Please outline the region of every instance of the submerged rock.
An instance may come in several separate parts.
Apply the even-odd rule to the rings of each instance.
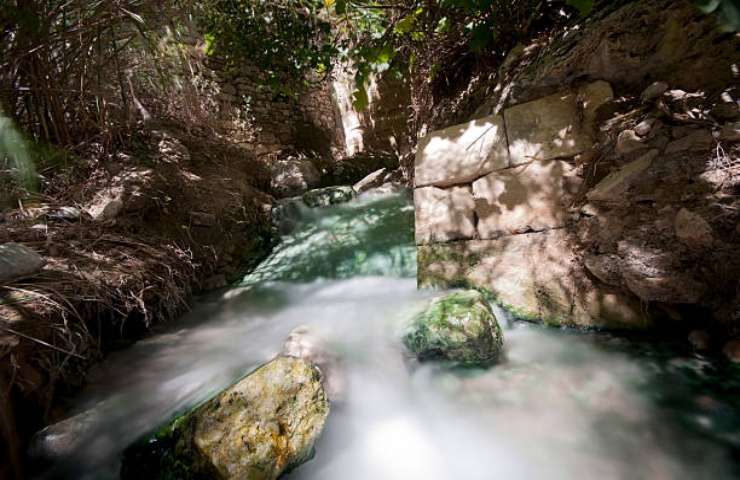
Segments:
[[[312,458],[316,441],[321,434],[329,411],[329,403],[323,388],[321,374],[315,366],[303,359],[280,356],[269,362],[212,399],[164,427],[152,438],[136,443],[125,452],[121,475],[122,479],[157,478],[199,479],[204,478],[227,479],[273,480]]]
[[[313,208],[318,207],[326,207],[328,206],[347,202],[355,198],[356,194],[353,188],[349,186],[336,186],[334,187],[327,187],[308,191],[303,196],[303,202],[308,206]]]
[[[346,382],[342,370],[339,357],[331,350],[325,338],[320,335],[318,331],[307,326],[303,325],[292,330],[283,346],[281,354],[285,356],[303,359],[318,367],[322,374],[322,380],[327,396],[331,402],[341,401],[346,388]]]
[[[305,209],[305,205],[301,197],[295,197],[280,200],[271,210],[271,223],[281,235],[287,234],[294,230],[299,223],[303,215],[303,209]]]
[[[425,311],[416,316],[408,328],[403,338],[405,346],[421,360],[440,358],[456,362],[464,366],[486,366],[496,362],[503,349],[503,334],[490,306],[481,293],[474,290],[453,293],[434,299]]]

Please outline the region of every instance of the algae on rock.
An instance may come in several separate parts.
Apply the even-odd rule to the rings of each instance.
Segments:
[[[234,385],[200,406],[170,423],[152,437],[136,443],[125,452],[121,475],[122,479],[149,478],[274,480],[313,457],[315,441],[320,437],[329,411],[329,404],[322,383],[322,376],[318,369],[303,359],[280,356],[264,365]]]
[[[446,359],[464,366],[487,366],[493,364],[499,357],[503,349],[503,334],[489,304],[480,292],[473,290],[450,293],[431,302],[427,309],[416,316],[409,326],[403,338],[405,346],[421,360],[434,359]]]

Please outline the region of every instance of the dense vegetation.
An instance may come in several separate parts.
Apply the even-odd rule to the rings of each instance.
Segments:
[[[233,62],[253,62],[265,72],[265,81],[277,95],[294,95],[306,83],[322,80],[338,65],[350,66],[356,74],[355,108],[362,109],[367,103],[366,87],[371,76],[380,72],[411,76],[417,84],[417,94],[464,81],[476,65],[498,63],[512,46],[547,32],[580,16],[612,7],[616,3],[590,0],[278,0],[274,1],[254,0],[94,0],[1,0],[0,5],[0,105],[7,116],[39,144],[60,146],[71,152],[90,140],[105,150],[127,140],[136,122],[162,116],[197,121],[206,114],[208,82],[188,55],[193,42],[204,45],[206,54],[221,56]],[[30,155],[8,121],[2,121],[1,166],[15,170],[27,185],[33,184],[34,168],[22,158]],[[740,0],[697,0],[697,6],[707,13],[716,12],[728,28],[740,27]],[[32,148],[41,172],[64,158],[48,148]]]

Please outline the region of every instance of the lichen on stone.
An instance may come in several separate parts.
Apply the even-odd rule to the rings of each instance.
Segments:
[[[475,290],[470,290],[453,293],[434,299],[426,309],[417,315],[409,325],[403,339],[405,346],[422,361],[432,359],[445,359],[463,366],[489,366],[498,359],[503,349],[503,334],[490,306],[481,293]]]

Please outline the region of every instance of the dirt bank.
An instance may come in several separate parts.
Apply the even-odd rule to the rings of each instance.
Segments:
[[[64,397],[80,386],[90,365],[100,359],[105,352],[138,337],[155,324],[168,321],[186,310],[194,292],[223,286],[261,258],[270,249],[269,213],[273,199],[267,193],[270,177],[264,165],[246,149],[201,131],[187,130],[174,124],[149,125],[130,143],[137,146],[107,156],[97,153],[94,144],[66,175],[56,175],[38,199],[23,201],[0,219],[0,243],[20,242],[41,254],[46,263],[40,271],[0,286],[0,445],[0,478],[23,478],[22,460],[25,442],[33,432],[60,417]]]

